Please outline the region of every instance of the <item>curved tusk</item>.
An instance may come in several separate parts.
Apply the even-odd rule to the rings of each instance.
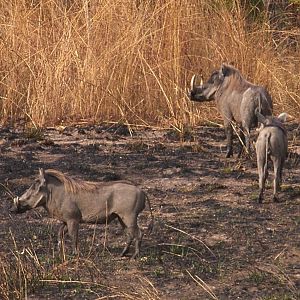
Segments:
[[[19,201],[19,197],[18,196],[13,199],[15,205],[18,206]]]
[[[203,76],[201,75],[200,85],[202,86],[203,84]]]
[[[192,77],[191,82],[191,90],[193,90],[195,86],[195,80],[196,76],[195,73]]]

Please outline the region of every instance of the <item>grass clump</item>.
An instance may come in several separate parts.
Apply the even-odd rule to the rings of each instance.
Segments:
[[[44,138],[45,138],[43,129],[39,127],[30,127],[25,130],[25,136],[26,138],[31,140],[38,141],[44,140]]]

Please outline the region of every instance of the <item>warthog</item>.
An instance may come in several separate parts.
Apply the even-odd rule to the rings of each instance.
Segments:
[[[128,237],[126,245],[121,254],[122,256],[128,253],[131,244],[135,239],[135,251],[132,257],[134,258],[139,255],[142,235],[137,223],[138,214],[145,208],[146,199],[148,203],[151,216],[151,220],[148,229],[151,230],[153,223],[153,216],[148,197],[141,189],[130,183],[125,181],[103,182],[91,182],[76,180],[69,177],[58,171],[49,169],[47,170],[40,169],[37,177],[34,182],[26,192],[19,198],[15,198],[12,212],[19,213],[41,206],[45,208],[50,217],[60,220],[62,223],[58,233],[58,243],[62,245],[64,233],[68,232],[72,240],[73,252],[78,254],[78,237],[79,223],[92,223],[107,224],[117,217],[123,228],[128,231]]]
[[[277,193],[280,189],[280,186],[282,178],[282,172],[284,163],[287,156],[288,143],[287,138],[287,134],[283,124],[286,120],[287,115],[284,113],[280,114],[277,118],[273,117],[265,117],[258,112],[256,112],[258,119],[258,121],[262,124],[259,130],[260,131],[256,143],[257,163],[259,178],[259,195],[258,199],[259,203],[262,203],[265,184],[268,174],[267,166],[269,157],[273,161],[274,175],[274,182],[273,201],[278,202]]]
[[[238,155],[240,157],[244,144],[249,154],[250,148],[250,129],[257,126],[257,118],[254,112],[258,107],[262,115],[272,115],[272,110],[273,106],[271,97],[265,88],[253,84],[244,79],[238,70],[229,65],[223,64],[219,70],[214,71],[207,82],[203,84],[202,77],[200,86],[196,86],[196,75],[192,76],[191,83],[190,100],[200,102],[215,100],[217,107],[220,112],[224,122],[225,133],[227,138],[227,148],[226,157],[233,156],[232,141],[233,132],[232,123],[235,122],[240,126],[240,139],[241,147]]]

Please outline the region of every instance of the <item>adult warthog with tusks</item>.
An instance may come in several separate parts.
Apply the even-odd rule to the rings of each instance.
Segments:
[[[19,213],[41,206],[45,208],[50,217],[60,220],[62,223],[58,233],[58,240],[60,245],[62,245],[64,233],[68,232],[72,240],[73,252],[78,254],[78,232],[80,223],[93,223],[106,224],[117,218],[124,229],[126,229],[128,234],[127,244],[121,254],[122,256],[128,253],[131,243],[135,240],[135,251],[132,257],[135,258],[140,254],[140,249],[142,238],[142,233],[137,223],[137,219],[140,212],[144,210],[146,200],[148,203],[151,216],[151,221],[148,227],[149,232],[152,228],[153,224],[153,216],[149,200],[145,192],[136,186],[126,181],[102,182],[90,182],[73,179],[58,171],[49,169],[47,170],[40,169],[37,177],[34,182],[26,192],[19,198],[15,198],[12,212]]]
[[[274,173],[274,180],[273,201],[276,202],[278,201],[277,194],[280,189],[282,178],[282,173],[285,160],[287,156],[288,146],[287,133],[285,128],[283,124],[286,120],[288,114],[284,113],[280,114],[277,118],[275,117],[264,117],[261,113],[257,112],[258,121],[262,124],[259,133],[256,144],[257,162],[258,171],[259,177],[259,195],[258,200],[260,204],[263,199],[263,194],[265,187],[265,182],[268,176],[268,158],[272,158],[271,159],[273,163]]]
[[[202,76],[200,85],[196,85],[196,75],[192,75],[191,84],[190,99],[193,101],[202,102],[215,100],[218,109],[223,119],[225,132],[227,140],[227,148],[226,157],[233,156],[232,142],[233,130],[232,126],[233,122],[237,123],[240,129],[239,132],[241,148],[238,154],[239,157],[245,144],[248,154],[250,150],[250,129],[257,126],[257,116],[254,114],[257,107],[262,115],[272,115],[272,108],[273,108],[271,96],[265,88],[251,83],[244,79],[239,71],[230,65],[222,64],[221,68],[213,72],[207,82],[203,83]]]

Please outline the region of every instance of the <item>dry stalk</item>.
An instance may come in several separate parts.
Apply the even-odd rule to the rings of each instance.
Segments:
[[[191,278],[208,294],[212,299],[217,300],[218,300],[218,298],[214,293],[210,287],[198,276],[197,275],[193,276],[187,269],[186,271]]]
[[[165,224],[165,226],[174,230],[180,232],[184,234],[201,243],[215,258],[216,256],[213,252],[203,241],[196,237],[178,228]]]

